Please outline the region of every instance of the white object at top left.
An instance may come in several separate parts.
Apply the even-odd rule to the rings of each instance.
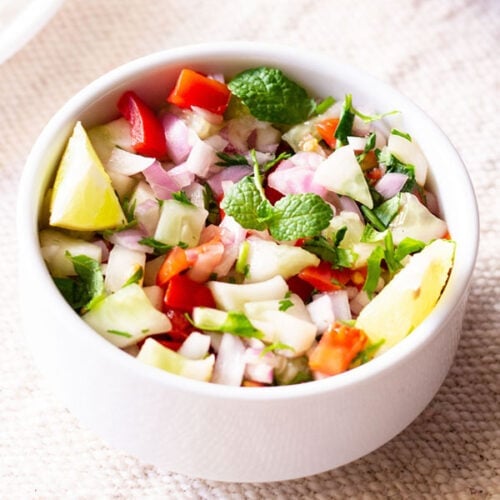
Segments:
[[[12,56],[26,44],[47,23],[60,7],[64,0],[0,0],[0,64],[4,62]]]

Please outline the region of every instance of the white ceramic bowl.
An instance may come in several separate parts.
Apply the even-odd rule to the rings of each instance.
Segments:
[[[432,399],[446,376],[456,351],[478,244],[478,217],[474,194],[464,165],[443,132],[417,107],[392,88],[355,69],[325,57],[290,48],[242,42],[206,44],[168,50],[139,59],[106,74],[74,96],[48,123],[29,155],[20,187],[18,217],[21,284],[21,303],[27,340],[39,365],[68,409],[106,442],[162,469],[213,480],[258,482],[291,479],[325,471],[353,461],[383,445],[410,424]],[[151,104],[162,102],[181,68],[187,66],[201,71],[231,73],[257,65],[279,67],[318,96],[353,94],[355,102],[370,102],[378,111],[402,110],[405,129],[420,143],[432,167],[431,184],[436,192],[451,234],[457,243],[455,264],[445,291],[435,310],[414,332],[387,353],[354,370],[331,378],[300,385],[263,388],[238,388],[193,381],[142,364],[101,338],[72,311],[55,287],[40,255],[37,222],[43,197],[65,143],[77,118],[88,126],[114,118],[116,101],[123,91],[132,88],[149,97]]]

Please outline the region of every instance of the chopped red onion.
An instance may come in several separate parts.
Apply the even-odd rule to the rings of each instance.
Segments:
[[[221,230],[220,234],[222,243],[224,247],[224,251],[220,263],[212,271],[220,277],[224,277],[228,274],[237,258],[239,253],[239,249],[241,244],[245,239],[247,232],[233,217],[226,215],[219,226]]]
[[[215,196],[219,197],[223,195],[222,183],[226,181],[231,181],[232,183],[236,183],[244,177],[250,175],[252,172],[252,168],[248,166],[233,166],[231,167],[226,167],[221,170],[217,173],[208,178],[207,181]]]
[[[339,202],[341,210],[341,211],[345,211],[354,213],[359,216],[360,220],[362,221],[364,220],[361,212],[358,205],[357,204],[353,199],[347,196],[340,196],[339,198]]]
[[[186,164],[189,171],[201,178],[207,178],[212,173],[211,170],[218,160],[215,149],[203,140],[197,139],[186,161]]]
[[[402,188],[408,179],[408,176],[402,173],[394,172],[388,172],[377,182],[375,186],[375,190],[381,194],[385,199],[391,198],[400,192]]]
[[[157,201],[150,199],[146,199],[146,200],[138,204],[135,209],[134,213],[140,229],[145,235],[150,236],[154,234],[160,215],[160,207]]]
[[[182,119],[171,113],[166,113],[162,118],[162,122],[164,129],[168,154],[169,156],[175,164],[180,164],[186,160],[192,148],[189,136],[189,129]]]
[[[132,176],[142,171],[150,166],[156,161],[155,158],[147,157],[129,152],[117,147],[114,147],[106,164],[106,168],[112,172],[118,173],[127,176]]]
[[[175,166],[167,171],[170,177],[176,182],[180,189],[182,189],[192,184],[195,178],[195,174],[190,171],[186,163],[182,163],[182,164]]]
[[[211,381],[215,383],[234,386],[240,386],[243,379],[245,367],[245,345],[239,337],[229,333],[223,333],[221,339]]]
[[[215,125],[220,125],[223,121],[223,115],[214,113],[207,110],[203,108],[196,106],[191,106],[191,108],[195,114],[199,115],[203,118],[208,122]]]
[[[125,229],[125,230],[112,233],[105,238],[114,245],[119,245],[128,249],[145,253],[153,253],[153,249],[150,247],[139,243],[140,240],[146,236],[140,229],[134,228],[129,229]]]
[[[165,200],[171,198],[172,193],[179,191],[180,187],[177,183],[162,166],[157,160],[152,165],[143,171],[146,180],[152,188],[156,198]]]

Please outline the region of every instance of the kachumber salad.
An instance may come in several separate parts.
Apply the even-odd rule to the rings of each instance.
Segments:
[[[117,119],[87,129],[76,123],[46,198],[40,236],[42,254],[57,288],[82,319],[107,340],[147,363],[172,373],[199,380],[238,386],[264,386],[293,384],[335,375],[364,363],[398,343],[426,317],[439,298],[452,265],[454,249],[445,221],[439,217],[436,196],[426,186],[428,163],[418,145],[409,134],[386,124],[398,111],[380,115],[355,107],[354,97],[316,99],[277,68],[259,67],[246,70],[229,79],[220,74],[205,75],[187,68],[181,71],[173,88],[165,88],[165,103],[153,109],[133,89],[124,93],[117,102]]]

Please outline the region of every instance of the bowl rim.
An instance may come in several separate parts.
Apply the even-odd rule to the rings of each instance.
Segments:
[[[17,212],[18,239],[24,258],[30,259],[37,275],[34,279],[41,280],[63,321],[76,324],[72,335],[85,336],[92,349],[99,349],[103,356],[135,373],[144,380],[170,388],[195,394],[241,401],[263,401],[301,398],[343,389],[359,384],[368,378],[375,379],[398,367],[414,353],[424,348],[438,332],[440,327],[453,316],[470,284],[476,261],[479,241],[479,220],[477,204],[471,180],[462,160],[449,139],[437,124],[412,101],[392,86],[359,69],[324,54],[312,53],[305,49],[272,43],[241,41],[226,41],[186,45],[154,52],[121,65],[102,75],[84,87],[66,102],[50,119],[36,140],[27,159],[19,185]],[[447,286],[438,303],[428,317],[417,327],[418,335],[410,335],[382,355],[359,367],[335,376],[296,385],[261,387],[234,387],[192,380],[141,363],[100,336],[73,311],[56,288],[42,258],[38,238],[38,207],[35,203],[38,174],[47,168],[41,162],[53,139],[92,103],[92,99],[106,92],[143,72],[184,60],[188,61],[209,56],[220,62],[244,57],[264,61],[292,58],[301,64],[320,65],[328,62],[330,68],[327,72],[342,71],[342,80],[363,79],[373,90],[388,93],[405,104],[406,111],[420,116],[429,126],[448,155],[453,158],[460,173],[461,185],[471,212],[471,235],[466,253],[468,259],[453,268],[450,278],[454,287]]]

